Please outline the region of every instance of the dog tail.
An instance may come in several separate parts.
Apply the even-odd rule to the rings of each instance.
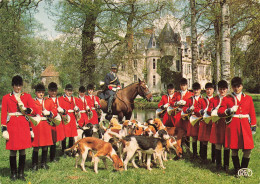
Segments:
[[[77,147],[81,139],[79,140],[75,143],[74,144],[71,148],[65,149],[64,152],[68,152],[72,150],[76,147]]]

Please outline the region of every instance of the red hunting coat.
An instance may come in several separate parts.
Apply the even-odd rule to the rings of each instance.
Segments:
[[[101,108],[100,102],[98,97],[93,95],[89,96],[91,95],[88,95],[86,97],[88,107],[89,106],[93,113],[93,115],[92,119],[89,119],[89,123],[96,124],[100,123],[98,121],[98,115],[96,111],[95,104],[96,101]]]
[[[64,127],[63,123],[61,123],[57,126],[55,125],[51,126],[52,134],[52,138],[54,142],[62,141],[65,137]],[[46,110],[51,111],[54,115],[54,117],[58,115],[57,109],[58,107],[57,102],[57,98],[52,99],[51,97],[50,97],[45,100],[45,106]]]
[[[78,135],[77,133],[76,120],[74,113],[75,112],[68,112],[68,110],[72,110],[74,111],[75,104],[72,96],[70,100],[65,95],[58,98],[58,103],[60,107],[66,110],[66,115],[67,113],[70,117],[70,122],[64,126],[65,137],[74,137]]]
[[[88,117],[86,111],[87,102],[85,96],[83,101],[80,97],[77,98],[75,98],[76,105],[78,106],[80,110],[81,116],[80,120],[78,120],[78,122],[79,126],[83,127],[85,125],[89,122]]]
[[[159,108],[164,105],[168,103],[169,103],[171,107],[174,107],[174,102],[175,104],[176,100],[175,93],[171,99],[169,95],[163,95],[158,105],[158,109]],[[165,112],[162,120],[164,125],[169,127],[173,127],[175,123],[174,120],[173,116],[171,116],[166,112]]]
[[[192,127],[191,123],[189,123],[187,129],[187,136],[196,137],[198,136],[199,127],[199,123],[197,123],[193,126]],[[195,98],[196,97],[191,97],[191,98],[188,99],[186,104],[183,108],[183,112],[186,114],[187,113],[187,109],[193,105],[193,103],[195,104],[194,105],[195,109],[198,104],[198,102],[201,98],[200,96],[197,101]],[[194,98],[194,102],[193,100],[193,98]]]
[[[31,141],[30,128],[30,124],[25,118],[25,116],[8,116],[8,112],[9,113],[19,112],[18,107],[18,103],[13,93],[11,93],[4,96],[3,97],[2,101],[1,120],[1,125],[7,127],[7,130],[9,134],[9,139],[6,143],[6,149],[9,150],[20,150],[29,148],[32,146]],[[34,102],[30,94],[24,93],[21,96],[21,100],[26,108],[31,108],[32,110],[32,114],[36,114],[37,112]]]
[[[181,117],[181,111],[175,115],[174,118],[175,126],[183,129],[184,129],[186,132],[188,127],[189,121],[190,120],[183,120]],[[187,91],[183,97],[181,97],[181,92],[176,92],[176,101],[180,101],[181,99],[186,101],[187,102],[189,98],[190,98],[194,95],[193,92]]]
[[[225,129],[226,127],[225,118],[222,118],[217,121],[218,122],[212,123],[212,125],[210,137],[210,142],[213,144],[220,144],[224,145],[225,141]],[[214,98],[210,99],[210,102],[209,107],[207,111],[208,115],[211,115],[212,110],[218,106],[220,102],[220,100],[219,96],[215,96]]]
[[[201,141],[206,141],[206,142],[210,140],[210,137],[212,124],[211,120],[207,125],[203,120],[199,122],[199,127],[198,140]],[[202,117],[201,113],[200,115],[200,110],[205,110],[209,104],[209,102],[208,98],[200,98],[200,101],[199,99],[198,104],[195,109],[194,112],[197,117]]]
[[[32,125],[33,130],[34,134],[34,138],[32,144],[33,147],[37,147],[48,146],[53,145],[53,141],[52,136],[51,127],[47,121],[48,120],[42,120],[44,121],[39,121],[41,122],[37,125],[36,126]],[[43,109],[43,105],[39,100],[35,99],[34,102],[37,109],[38,114],[42,117],[44,117],[42,113]],[[44,108],[46,108],[46,105],[44,101]],[[55,113],[55,109],[52,113],[54,114]],[[56,110],[56,114],[57,116],[57,112]],[[55,107],[51,108],[52,109]]]
[[[233,117],[230,123],[226,126],[225,137],[225,146],[226,148],[235,149],[252,149],[254,148],[254,144],[251,130],[251,126],[255,126],[256,124],[256,118],[254,106],[253,102],[252,97],[251,97],[247,95],[243,94],[241,95],[241,99],[240,101],[235,97],[237,100],[238,109],[235,114],[239,115],[247,115],[247,113],[250,117],[250,123],[248,118],[245,118]],[[227,108],[232,108],[235,104],[235,99],[231,96],[227,96],[227,97],[223,99],[222,103],[218,111],[219,116],[223,117],[226,116],[225,112]]]

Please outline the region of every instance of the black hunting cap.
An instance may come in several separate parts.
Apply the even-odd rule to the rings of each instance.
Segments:
[[[210,83],[206,83],[205,88],[205,89],[209,88],[213,88],[214,90],[215,87],[213,83],[209,82]]]
[[[175,88],[173,84],[171,83],[167,85],[167,89],[174,89]]]
[[[17,86],[23,86],[23,80],[21,76],[17,75],[13,77],[12,80],[12,86],[16,85]]]
[[[239,77],[235,77],[231,80],[231,84],[233,88],[234,87],[242,85],[242,79]]]
[[[39,91],[45,91],[45,88],[43,84],[40,83],[35,86],[35,90],[36,92]]]
[[[187,79],[185,78],[181,78],[180,83],[180,85],[187,85],[188,83]]]
[[[228,88],[228,84],[227,81],[223,80],[222,80],[218,82],[218,88]]]
[[[86,92],[86,88],[84,86],[80,86],[79,88],[79,92],[83,93]]]
[[[57,84],[55,82],[51,82],[50,84],[49,82],[48,89],[48,90],[55,91],[58,89]]]
[[[92,84],[88,84],[87,86],[87,90],[94,90],[94,85]]]
[[[116,64],[112,64],[111,67],[111,69],[117,69],[117,65]]]
[[[67,84],[65,87],[65,90],[73,90],[73,86],[71,84]]]
[[[195,82],[192,86],[193,90],[201,89],[201,85],[197,82]]]

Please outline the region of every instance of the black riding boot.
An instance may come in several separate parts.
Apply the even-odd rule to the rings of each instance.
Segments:
[[[112,109],[113,97],[114,99],[113,95],[111,95],[108,100],[108,114],[112,114]]]
[[[229,165],[230,153],[230,149],[226,149],[228,150],[224,150],[224,169],[227,173],[229,169]]]
[[[238,156],[232,156],[233,166],[234,164],[235,175],[239,174],[238,173],[239,168],[240,170],[240,166],[239,157]]]
[[[52,144],[50,147],[50,162],[55,162],[58,160],[55,159],[56,151],[56,144],[55,142],[53,146]]]
[[[68,147],[71,148],[73,146],[74,142],[74,138],[72,137],[69,138],[69,143]]]
[[[242,160],[241,164],[241,168],[248,168],[248,163],[249,165],[250,158],[247,158],[243,157]]]
[[[32,158],[32,169],[33,171],[37,171],[38,169],[38,151],[33,151]]]
[[[11,174],[10,178],[13,182],[14,181],[17,179],[17,167],[16,156],[11,156],[9,157],[10,163]]]
[[[201,157],[204,163],[205,162],[207,161],[207,143],[206,145],[202,143],[200,144],[202,144],[201,149],[202,147],[201,155]]]
[[[215,163],[216,159],[216,157],[215,152],[216,154],[215,149],[216,151],[215,146],[215,144],[212,144],[211,147],[211,153],[212,163]],[[221,154],[220,153],[220,155],[221,155]]]
[[[24,175],[24,171],[25,163],[26,155],[19,155],[19,160],[18,175],[18,179],[25,181],[26,181]]]
[[[196,142],[192,142],[193,154],[193,158],[197,158],[197,153],[198,155],[197,150],[197,140]]]
[[[215,158],[216,162],[216,167],[217,169],[221,169],[221,150],[215,149],[215,156],[216,160]]]
[[[42,157],[41,164],[41,168],[47,170],[49,169],[49,166],[45,163],[47,163],[47,157],[48,149],[46,150],[42,150]]]

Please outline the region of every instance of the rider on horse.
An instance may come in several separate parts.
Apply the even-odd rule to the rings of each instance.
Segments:
[[[114,97],[114,95],[118,89],[121,89],[120,83],[118,78],[116,74],[118,69],[117,66],[118,65],[112,64],[111,67],[111,72],[107,73],[107,74],[105,78],[105,99],[108,100],[108,114],[112,114],[112,105]]]

